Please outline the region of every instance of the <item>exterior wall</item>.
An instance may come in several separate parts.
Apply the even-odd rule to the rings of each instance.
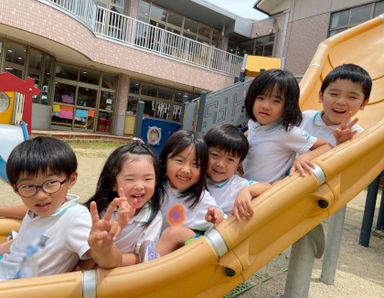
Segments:
[[[273,57],[280,57],[280,50],[283,42],[284,26],[286,18],[286,13],[279,15],[271,17],[253,24],[252,32],[251,34],[251,38],[255,38],[267,35],[274,33],[275,35],[275,41]]]
[[[114,115],[115,117],[115,121],[113,131],[112,133],[116,135],[124,135],[124,124],[128,97],[129,87],[129,78],[127,75],[121,74],[119,76],[117,87],[118,87],[116,97],[116,102],[117,104]]]
[[[21,1],[3,0],[0,5],[0,16],[3,24],[41,36],[70,48],[82,54],[86,60],[113,67],[120,72],[134,73],[164,80],[198,88],[205,90],[217,90],[227,86],[233,83],[233,78],[200,68],[181,63],[177,61],[113,42],[98,38],[82,24],[66,14],[56,9],[41,3],[35,0],[25,0]],[[73,63],[71,60],[61,62]],[[39,48],[38,43],[35,47]],[[34,41],[30,41],[32,45]]]
[[[319,43],[328,37],[327,35],[330,13],[323,13],[323,14],[300,19],[290,23],[287,36],[287,40],[284,55],[286,59],[285,69],[297,76],[302,76],[308,67],[313,56],[317,49]]]
[[[374,1],[370,0],[325,0],[321,1],[315,0],[293,0],[291,3],[290,17],[284,54],[286,58],[286,69],[298,76],[303,76],[310,63],[313,56],[317,49],[319,43],[327,38],[331,13],[336,11],[350,8],[356,6],[360,6]]]

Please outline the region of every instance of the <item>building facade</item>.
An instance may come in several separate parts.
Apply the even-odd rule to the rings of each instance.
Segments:
[[[134,135],[134,126],[138,101],[144,101],[144,116],[171,121],[180,121],[182,100],[184,95],[191,99],[198,97],[201,91],[215,91],[231,85],[240,74],[243,54],[278,57],[283,59],[283,67],[299,77],[303,76],[320,42],[330,36],[374,17],[384,12],[384,1],[352,0],[290,0],[274,1],[263,0],[255,2],[255,8],[269,14],[268,18],[255,22],[241,18],[203,0],[96,0],[1,0],[0,5],[0,72],[8,71],[23,79],[29,76],[35,79],[35,87],[41,90],[41,95],[33,97],[32,129],[59,129],[119,135]]]
[[[123,135],[134,134],[134,123],[137,103],[140,99],[145,102],[144,114],[149,117],[180,122],[182,97],[187,95],[189,99],[198,97],[201,91],[214,91],[232,84],[240,72],[242,57],[226,51],[229,35],[245,34],[250,36],[252,24],[244,20],[239,20],[231,13],[214,10],[193,1],[176,1],[107,0],[102,1],[84,0],[5,0],[0,2],[0,72],[8,71],[23,79],[29,76],[35,79],[35,85],[43,92],[33,99],[32,129],[59,129]]]
[[[284,0],[280,1],[266,0],[260,0],[255,3],[255,8],[269,15],[267,19],[257,22],[253,26],[253,37],[261,36],[265,35],[269,32],[273,32],[275,36],[273,56],[280,57],[284,59],[284,68],[290,71],[299,78],[303,76],[320,42],[337,33],[352,27],[384,13],[384,1],[354,0],[327,0],[323,1],[313,0]]]

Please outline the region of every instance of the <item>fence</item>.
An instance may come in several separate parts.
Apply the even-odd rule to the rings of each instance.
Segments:
[[[201,42],[196,41],[140,21],[136,19],[96,5],[92,0],[40,0],[40,2],[46,3],[58,8],[69,14],[77,19],[87,26],[97,36],[117,41],[127,45],[143,49],[174,59],[190,64],[233,76],[239,76],[243,58]]]

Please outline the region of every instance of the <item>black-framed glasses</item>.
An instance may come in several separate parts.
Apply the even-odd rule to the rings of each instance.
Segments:
[[[68,179],[65,179],[61,181],[55,180],[47,181],[40,185],[28,184],[23,184],[14,188],[14,191],[24,197],[31,197],[37,194],[40,188],[46,193],[48,194],[52,194],[58,192],[61,188],[63,184],[67,182]]]

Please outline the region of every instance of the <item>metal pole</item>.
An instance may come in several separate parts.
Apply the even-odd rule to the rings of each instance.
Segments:
[[[372,226],[377,196],[380,176],[379,178],[379,176],[368,186],[368,190],[364,212],[362,224],[360,235],[359,244],[365,247],[368,247],[369,243]]]
[[[328,227],[327,237],[324,258],[323,257],[322,271],[320,280],[324,283],[328,285],[333,285],[335,276],[336,270],[339,254],[340,246],[343,230],[346,210],[346,206],[344,206],[330,218],[330,221]]]
[[[182,99],[181,115],[180,120],[180,124],[183,125],[184,121],[184,117],[186,104],[188,101],[188,96],[186,95],[184,95]]]
[[[204,112],[206,100],[207,94],[205,91],[202,91],[200,95],[200,101],[199,108],[197,113],[198,113],[197,123],[196,128],[196,132],[201,132],[202,128]]]
[[[135,125],[135,137],[139,138],[141,137],[142,129],[143,117],[144,107],[144,103],[143,101],[139,101],[137,107],[137,111]]]
[[[284,298],[307,298],[308,295],[314,260],[315,257],[320,258],[324,249],[324,233],[321,223],[311,231],[296,242],[292,246],[288,269],[288,273],[285,288]]]
[[[384,188],[383,186],[382,191],[380,206],[379,211],[376,228],[377,230],[381,230],[383,229],[384,221]],[[384,171],[380,174],[379,179],[380,182],[380,176],[384,178]]]

